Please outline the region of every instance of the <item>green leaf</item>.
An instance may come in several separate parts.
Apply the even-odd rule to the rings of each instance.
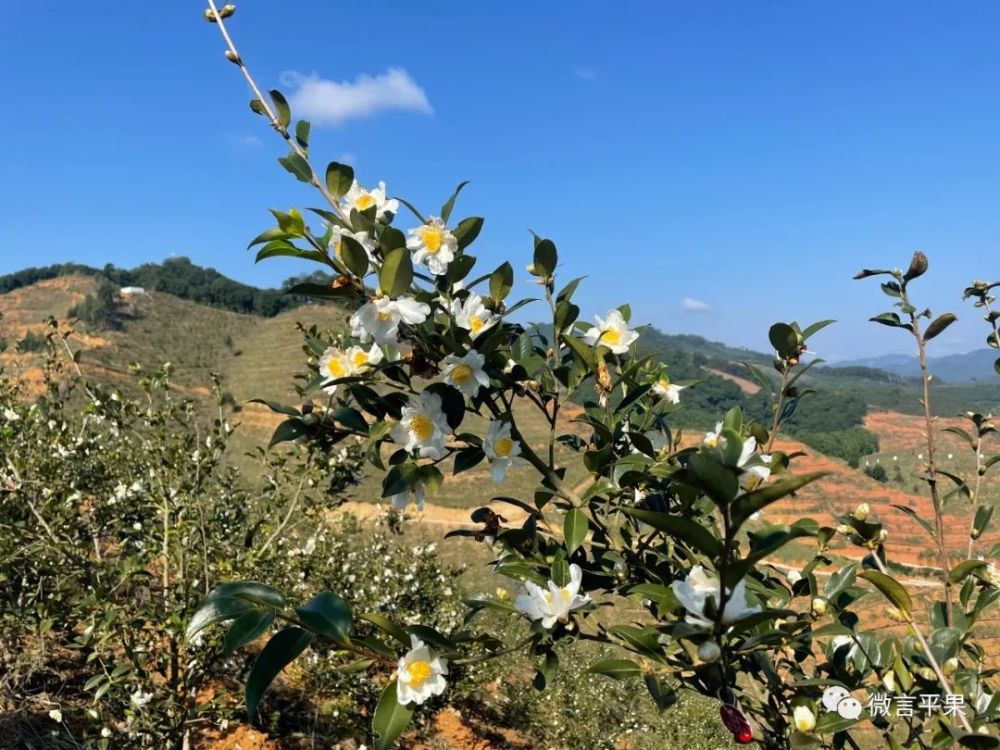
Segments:
[[[368,271],[369,265],[369,260],[367,252],[361,244],[352,237],[345,234],[341,237],[340,252],[340,256],[350,272],[359,278],[363,278]]]
[[[983,560],[967,560],[953,567],[949,574],[950,583],[956,584],[962,582],[965,578],[978,570],[987,566],[987,563]]]
[[[274,104],[276,117],[283,128],[287,128],[291,120],[291,115],[290,108],[286,99],[279,90],[271,90],[269,93]]]
[[[864,269],[853,276],[853,279],[858,280],[877,275],[891,275],[893,271],[887,270],[882,270]]]
[[[248,249],[258,244],[266,243],[278,240],[286,240],[289,236],[286,231],[279,227],[273,227],[263,232],[253,239],[248,245]]]
[[[455,455],[455,459],[453,473],[458,474],[473,468],[484,460],[486,456],[485,452],[479,446],[473,446],[459,450]]]
[[[408,634],[401,626],[381,615],[370,613],[358,615],[358,619],[366,621],[374,625],[392,637],[404,646],[410,648],[410,639]]]
[[[733,525],[737,528],[743,524],[752,514],[764,508],[782,498],[831,473],[826,471],[818,471],[795,476],[783,477],[776,481],[737,498],[731,506],[731,514]]]
[[[306,434],[307,430],[306,425],[298,418],[291,418],[280,423],[273,433],[268,447],[271,448],[282,442],[292,441]]]
[[[569,334],[566,334],[561,337],[573,353],[589,370],[593,370],[595,366],[595,362],[594,351],[581,340]]]
[[[379,286],[383,293],[394,299],[398,297],[408,290],[413,280],[413,270],[410,252],[405,248],[399,248],[390,252],[385,258],[379,276]]]
[[[329,285],[310,283],[303,283],[292,286],[283,293],[290,295],[298,295],[323,299],[341,299],[354,296],[358,293],[348,286],[336,287]]]
[[[514,279],[512,265],[508,262],[504,262],[492,274],[489,281],[490,295],[497,302],[502,302],[507,296],[512,288]]]
[[[332,592],[321,592],[296,610],[302,623],[315,632],[338,642],[348,642],[353,618],[350,608],[346,601]]]
[[[685,542],[701,552],[711,559],[716,559],[722,553],[722,544],[711,532],[708,528],[694,521],[684,517],[655,511],[632,508],[623,508],[625,513],[650,526],[669,535]]]
[[[232,623],[224,639],[224,648],[226,653],[230,654],[256,640],[270,629],[277,614],[272,610],[249,612],[235,619]]]
[[[945,313],[936,318],[927,328],[924,333],[924,340],[929,341],[937,336],[941,333],[949,326],[958,319],[953,313]]]
[[[252,722],[263,694],[281,671],[307,648],[313,639],[313,635],[307,631],[297,627],[288,627],[275,634],[265,646],[255,661],[248,677],[245,688],[245,701],[247,714]]]
[[[875,322],[887,326],[907,329],[911,329],[910,324],[902,322],[899,317],[899,315],[893,312],[885,312],[869,319],[871,322]]]
[[[295,137],[298,144],[300,146],[304,149],[308,149],[311,126],[310,122],[306,120],[300,120],[296,123],[295,132]]]
[[[293,151],[284,157],[280,157],[278,161],[284,168],[302,182],[308,183],[312,183],[312,171],[307,161],[297,153]]]
[[[552,240],[544,239],[535,244],[534,255],[533,269],[536,275],[543,277],[550,277],[554,275],[558,260],[558,256],[556,248]]]
[[[604,675],[617,680],[625,679],[643,674],[642,670],[636,663],[629,660],[621,659],[606,659],[593,664],[587,671],[587,673]]]
[[[865,570],[857,575],[872,583],[884,596],[904,614],[909,618],[912,608],[912,601],[906,589],[894,579],[878,571],[872,570]]]
[[[284,596],[275,588],[269,585],[255,581],[234,581],[217,584],[210,593],[209,598],[218,596],[243,599],[259,606],[281,609],[285,606]]]
[[[798,333],[789,325],[784,323],[775,323],[769,330],[769,341],[782,359],[786,359],[794,353],[798,347],[799,343]]]
[[[354,171],[351,166],[334,162],[328,164],[326,171],[326,181],[327,189],[334,198],[340,198],[348,192],[353,184],[355,177]]]
[[[904,282],[910,281],[924,274],[928,268],[928,261],[926,256],[923,252],[917,251],[912,257],[910,265],[907,271],[903,276]]]
[[[480,217],[469,217],[462,220],[453,231],[452,234],[456,238],[458,249],[463,250],[470,245],[477,238],[481,231],[484,224],[484,219]]]
[[[386,686],[380,696],[373,715],[372,726],[376,750],[389,750],[395,741],[405,730],[410,722],[413,711],[411,707],[399,704],[397,697],[397,680],[392,680]]]
[[[301,413],[293,407],[287,406],[273,401],[262,399],[251,399],[246,403],[254,403],[266,405],[272,412],[283,414],[287,416],[297,417],[301,416]]]
[[[190,640],[206,627],[237,618],[249,613],[258,611],[254,604],[244,599],[224,596],[210,596],[193,615],[186,628],[186,638]]]
[[[801,336],[803,341],[807,341],[812,336],[824,328],[836,322],[837,321],[830,319],[832,320],[825,320],[814,323],[803,330]]]
[[[563,528],[567,552],[571,555],[580,545],[586,536],[589,529],[589,522],[585,514],[580,509],[571,509],[565,516]]]
[[[907,506],[897,504],[893,504],[892,507],[908,515],[913,520],[923,527],[925,531],[929,534],[932,539],[936,539],[936,533],[934,528],[927,520],[923,518],[913,509]]]
[[[725,505],[729,503],[735,498],[739,488],[738,478],[732,470],[714,458],[706,454],[696,453],[690,457],[688,465],[716,503],[720,505]]]
[[[453,193],[443,206],[442,206],[440,215],[441,221],[447,224],[453,209],[456,199],[461,191],[469,182],[467,181],[463,181],[458,185]]]

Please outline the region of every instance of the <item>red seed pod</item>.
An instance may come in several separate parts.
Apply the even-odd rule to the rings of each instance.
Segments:
[[[739,710],[734,706],[723,703],[720,707],[720,716],[723,723],[729,731],[733,734],[735,741],[739,744],[748,744],[753,741],[753,735],[752,728]]]

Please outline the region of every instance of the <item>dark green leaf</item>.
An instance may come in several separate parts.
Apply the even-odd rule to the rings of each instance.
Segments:
[[[458,249],[463,250],[470,245],[477,238],[481,231],[484,224],[484,219],[480,217],[469,217],[462,220],[453,231],[453,235],[456,238]]]
[[[776,501],[829,474],[831,472],[819,471],[800,475],[783,477],[776,481],[739,497],[733,502],[731,512],[733,524],[737,528],[743,524],[749,516]]]
[[[514,277],[512,267],[509,262],[503,262],[493,273],[490,277],[489,285],[491,297],[497,302],[502,302],[512,289]]]
[[[312,174],[311,169],[307,161],[297,153],[293,151],[284,157],[280,157],[278,161],[284,168],[302,182],[311,183],[312,179]]]
[[[552,241],[547,239],[543,239],[536,244],[534,252],[534,258],[533,267],[536,275],[544,277],[550,277],[554,275],[558,260],[558,256],[556,247]]]
[[[912,601],[906,589],[894,579],[876,570],[865,570],[857,575],[869,581],[879,589],[881,593],[905,615],[909,616],[912,609]]]
[[[585,514],[580,509],[571,509],[566,514],[563,527],[565,542],[568,554],[572,554],[580,545],[586,536],[589,529],[589,522]]]
[[[453,193],[443,206],[442,205],[440,216],[441,220],[445,223],[447,223],[453,210],[456,199],[460,192],[468,183],[468,181],[463,181],[458,185]]]
[[[224,639],[224,650],[230,654],[256,640],[269,630],[274,621],[276,614],[273,610],[249,612],[235,619],[232,623]]]
[[[403,733],[410,722],[413,711],[411,707],[399,704],[397,697],[397,680],[391,680],[381,694],[374,712],[372,724],[376,750],[389,750],[399,736]]]
[[[326,179],[327,189],[334,198],[340,198],[348,192],[353,184],[355,177],[353,167],[335,162],[331,162],[327,167],[326,172]]]
[[[340,252],[340,256],[351,273],[360,278],[365,276],[368,270],[369,264],[369,260],[368,255],[365,249],[357,240],[345,234],[341,237]]]
[[[269,93],[274,104],[276,117],[283,128],[287,128],[291,120],[291,112],[287,101],[280,91],[272,89]]]
[[[629,660],[621,659],[606,659],[593,664],[587,671],[587,673],[604,675],[619,680],[641,675],[643,670],[636,663]]]
[[[306,434],[307,430],[306,425],[298,418],[291,418],[280,423],[273,433],[268,447],[270,448],[282,442],[292,441]]]
[[[224,596],[210,596],[194,614],[188,624],[186,631],[186,636],[189,641],[205,628],[213,625],[240,617],[248,613],[259,611],[255,604],[244,599]]]
[[[267,689],[280,672],[306,649],[313,639],[313,635],[307,631],[296,627],[289,627],[278,632],[265,646],[255,661],[246,682],[245,691],[246,710],[251,722],[255,716],[260,700]]]
[[[394,299],[405,293],[413,282],[413,270],[410,252],[405,248],[399,248],[390,252],[385,258],[379,276],[379,285],[383,293]]]
[[[308,149],[311,126],[310,122],[305,120],[300,120],[296,123],[295,132],[296,142],[304,149]]]
[[[929,341],[937,336],[945,330],[950,325],[958,319],[953,313],[945,313],[936,318],[927,328],[924,334],[924,340]]]
[[[715,559],[722,553],[722,543],[713,535],[709,529],[694,521],[684,517],[655,511],[632,508],[624,508],[624,512],[629,515],[656,529],[681,540],[703,553],[710,559]]]
[[[296,610],[302,623],[319,634],[339,642],[345,642],[349,640],[349,635],[353,618],[349,605],[342,598],[331,592],[321,592]]]

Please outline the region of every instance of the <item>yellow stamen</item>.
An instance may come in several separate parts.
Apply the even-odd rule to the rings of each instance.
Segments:
[[[381,311],[376,314],[379,321],[388,321],[391,317],[389,313]]]
[[[511,455],[513,448],[513,441],[511,438],[505,437],[495,441],[493,448],[495,455],[502,458],[506,458]]]
[[[463,363],[456,366],[451,370],[451,378],[457,385],[463,385],[469,381],[473,376],[473,370],[471,366]]]
[[[563,599],[566,603],[570,602],[572,597],[568,589],[565,588],[560,589],[560,593]]]
[[[613,329],[609,329],[602,332],[600,340],[612,345],[618,345],[621,341],[622,336],[620,331]]]
[[[364,211],[373,206],[376,202],[370,193],[365,192],[358,196],[355,202],[355,205],[358,211]]]
[[[470,320],[470,329],[473,334],[477,333],[483,328],[485,324],[483,320],[478,317],[472,317]]]
[[[329,360],[326,366],[327,372],[331,377],[338,378],[343,377],[345,374],[343,364],[339,358],[334,358]]]
[[[413,687],[418,688],[431,677],[432,673],[430,665],[427,661],[413,661],[407,665],[407,670],[409,674],[409,685]]]
[[[713,448],[717,447],[718,443],[718,436],[713,436],[706,437],[705,444],[708,446]]]
[[[427,225],[420,229],[422,242],[427,251],[432,254],[436,254],[440,250],[444,237],[443,231],[437,227]]]
[[[356,352],[353,358],[353,363],[356,368],[358,368],[368,364],[368,354],[362,351],[362,352]]]
[[[422,442],[428,441],[432,436],[434,432],[434,426],[431,420],[423,414],[419,414],[411,418],[410,427],[411,432]]]

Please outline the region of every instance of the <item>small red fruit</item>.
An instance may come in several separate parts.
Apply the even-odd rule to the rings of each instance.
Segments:
[[[739,710],[734,706],[723,703],[720,707],[720,716],[723,723],[729,731],[733,734],[734,738],[738,744],[748,744],[753,741],[753,735],[752,728]]]

